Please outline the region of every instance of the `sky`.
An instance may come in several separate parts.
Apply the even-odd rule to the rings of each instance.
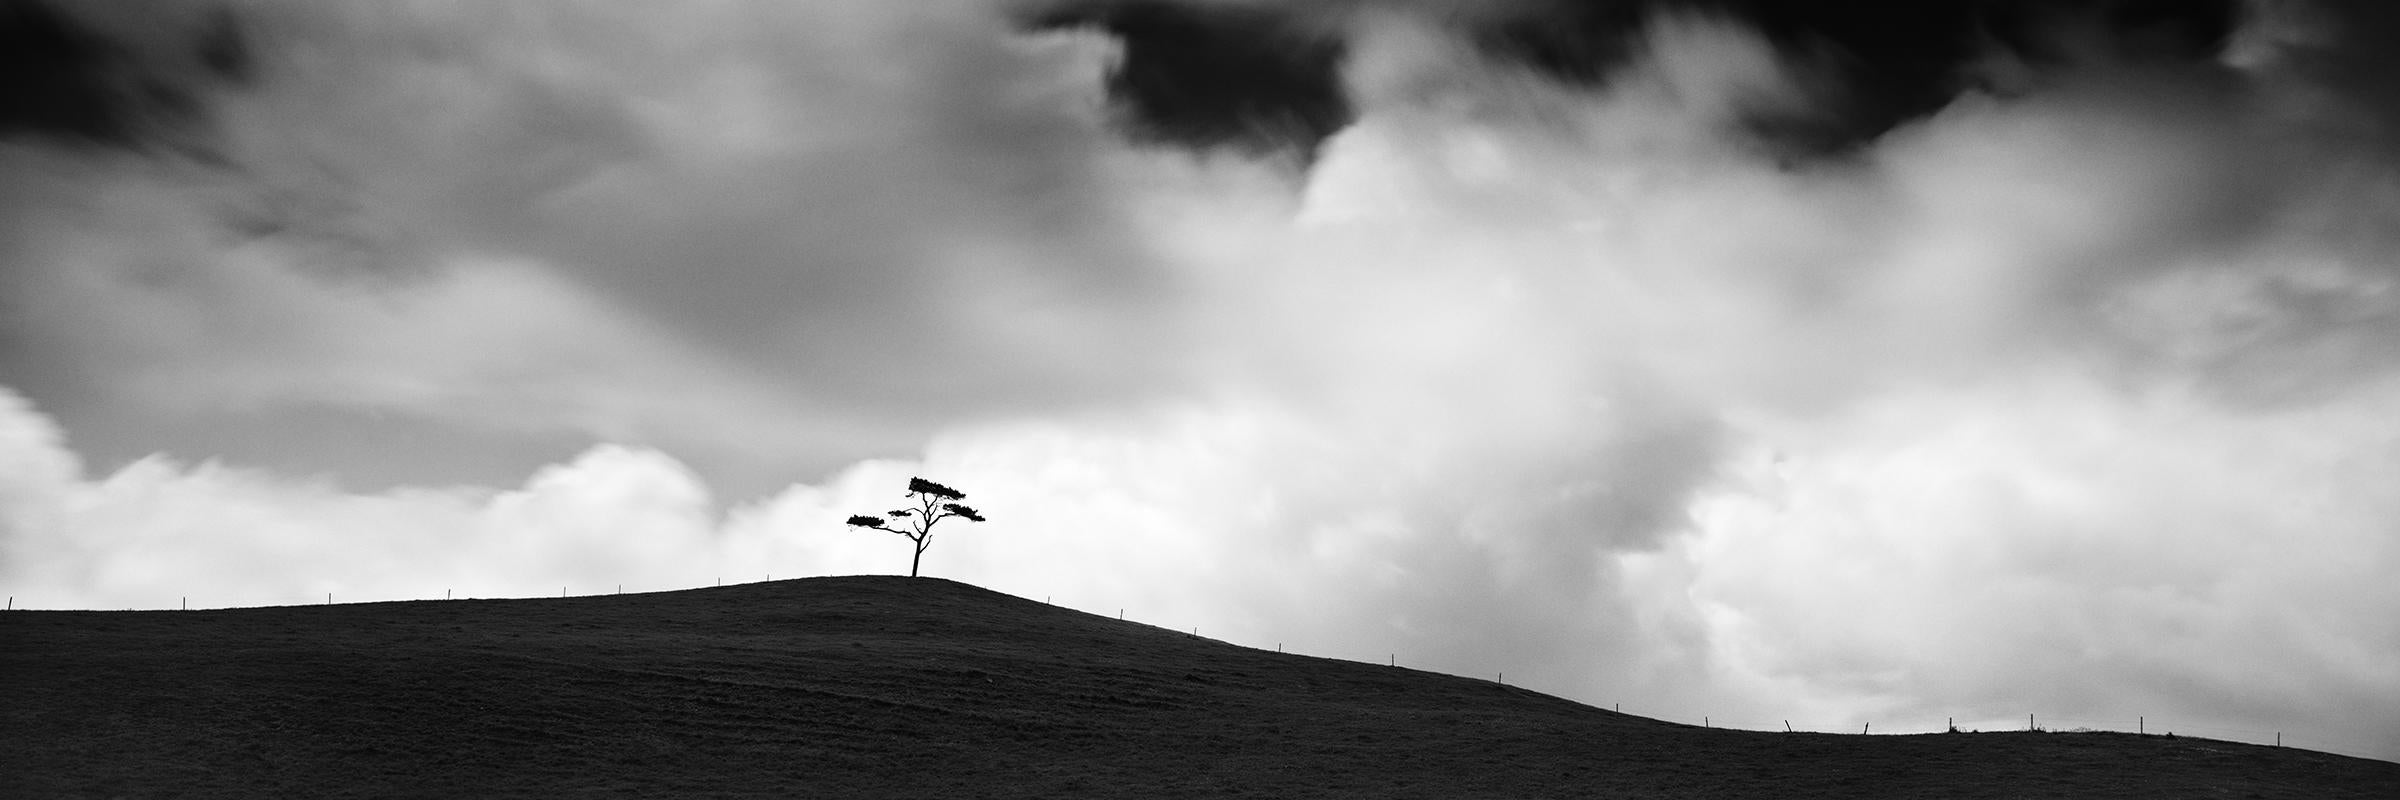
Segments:
[[[908,542],[842,522],[897,506],[912,475],[957,487],[990,521],[938,526],[925,573],[1252,646],[1485,677],[1662,719],[1764,729],[1877,730],[2134,726],[2400,760],[2400,241],[2400,14],[2377,2],[1530,0],[518,3],[127,0],[0,4],[0,580],[17,608],[174,608],[663,590],[819,575],[906,573]]]

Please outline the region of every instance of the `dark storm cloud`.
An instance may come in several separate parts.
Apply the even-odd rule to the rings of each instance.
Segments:
[[[2079,57],[2068,39],[2128,56],[2187,62],[2214,59],[2239,17],[2232,0],[1985,0],[1953,3],[1892,0],[1550,0],[1530,5],[1524,14],[1487,23],[1471,34],[1487,55],[1522,64],[1564,82],[1603,86],[1634,57],[1644,27],[1662,14],[1696,15],[1739,23],[1759,31],[1786,58],[1815,70],[1817,94],[1805,108],[1755,108],[1744,122],[1770,148],[1798,154],[1841,152],[1870,141],[1901,124],[1940,109],[1968,88],[1988,88],[1979,65],[1996,54],[2050,67]]]
[[[1269,3],[1077,0],[1049,6],[1025,17],[1032,29],[1084,26],[1105,31],[1122,42],[1125,54],[1108,78],[1109,95],[1134,136],[1202,148],[1232,146],[1256,151],[1290,147],[1306,155],[1355,116],[1337,75],[1347,44],[1328,20],[1363,10],[1390,9],[1419,13],[1460,29],[1486,55],[1571,85],[1602,88],[1639,57],[1646,28],[1666,15],[1695,16],[1745,25],[1766,37],[1784,57],[1813,71],[1809,102],[1749,108],[1740,122],[1765,148],[1795,157],[1845,152],[1948,104],[1965,89],[1994,87],[1983,69],[1995,54],[2039,70],[2096,55],[2178,63],[2205,63],[2217,57],[2241,16],[2233,0],[1983,0],[1949,3],[1912,0],[1549,0],[1487,4],[1471,13],[1453,5],[1407,2]]]
[[[2268,57],[2280,59],[2291,70],[2332,96],[2326,105],[2344,110],[2353,117],[2323,133],[2390,154],[2400,149],[2400,46],[2400,4],[2353,0],[2349,2],[2302,3],[2274,7],[2283,12],[2275,22],[2283,23],[2287,29],[2269,32]]]
[[[1291,148],[1306,157],[1328,136],[1349,122],[1353,112],[1339,85],[1338,67],[1344,48],[1338,39],[1289,11],[1242,5],[1199,6],[1156,1],[1076,0],[1029,14],[1022,23],[1034,30],[1086,27],[1104,31],[1122,43],[1122,57],[1106,77],[1109,96],[1122,112],[1122,124],[1135,137],[1201,148],[1228,146],[1258,153]]]
[[[186,8],[159,14],[143,9],[140,26],[111,25],[108,15],[93,17],[35,0],[0,3],[0,138],[37,137],[56,142],[138,150],[188,146],[187,129],[208,119],[208,93],[247,82],[254,68],[249,45],[231,11],[222,8],[191,15]]]

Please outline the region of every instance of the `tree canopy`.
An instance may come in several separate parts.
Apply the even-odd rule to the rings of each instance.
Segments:
[[[887,511],[880,515],[851,515],[847,521],[848,525],[894,533],[910,539],[914,548],[909,576],[917,577],[923,553],[932,545],[932,529],[937,522],[954,517],[981,523],[987,519],[973,508],[960,503],[966,496],[962,491],[919,477],[911,477],[906,495],[915,505]]]

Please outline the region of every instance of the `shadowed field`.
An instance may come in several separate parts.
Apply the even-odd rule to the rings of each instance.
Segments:
[[[13,612],[0,617],[0,797],[521,796],[581,795],[863,797],[2187,797],[2400,798],[2400,764],[2284,748],[2124,734],[2009,733],[1862,737],[1705,729],[1618,714],[1487,681],[1244,648],[933,579],[857,577],[810,579],[661,593],[554,599],[405,602],[184,612]]]

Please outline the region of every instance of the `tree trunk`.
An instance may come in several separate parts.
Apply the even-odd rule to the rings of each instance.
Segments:
[[[924,549],[920,547],[915,550],[912,561],[910,576],[913,578],[918,576],[918,568]]]

